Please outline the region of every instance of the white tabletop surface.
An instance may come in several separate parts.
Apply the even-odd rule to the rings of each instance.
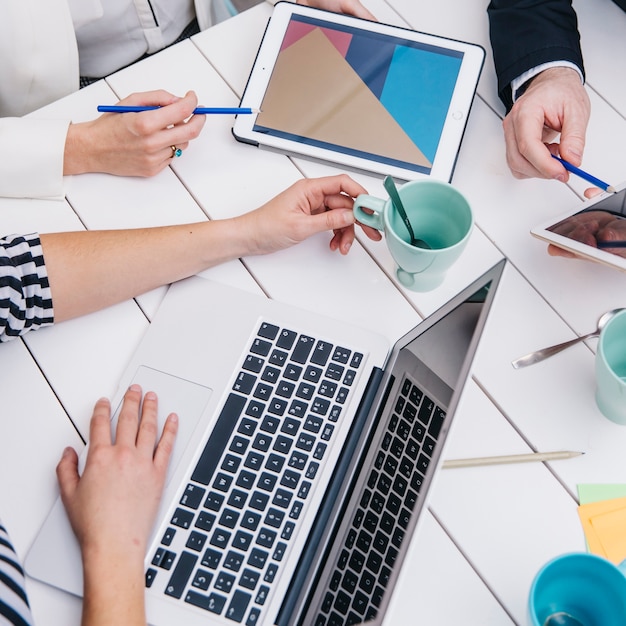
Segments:
[[[559,553],[586,549],[577,511],[577,484],[626,482],[626,429],[605,419],[595,407],[593,366],[595,345],[593,340],[525,370],[514,370],[509,362],[528,351],[590,332],[602,311],[626,304],[626,275],[601,265],[547,256],[544,245],[529,235],[531,226],[580,203],[585,184],[572,178],[569,185],[544,180],[515,181],[505,163],[501,121],[504,110],[497,97],[484,0],[450,0],[422,3],[411,0],[366,0],[366,4],[379,20],[479,43],[489,51],[452,182],[470,199],[477,222],[468,247],[439,288],[424,295],[407,291],[395,281],[393,262],[385,246],[360,236],[347,258],[329,252],[326,234],[277,255],[235,261],[205,273],[211,278],[376,330],[393,342],[503,256],[509,260],[445,453],[450,458],[568,449],[585,451],[585,456],[565,461],[440,471],[425,520],[413,538],[386,624],[503,625],[526,624],[526,600],[532,578],[543,563]],[[56,496],[55,466],[66,444],[82,449],[94,400],[114,394],[120,374],[155,313],[167,288],[160,288],[133,301],[29,335],[0,348],[3,418],[0,422],[0,512],[21,557],[27,551]],[[236,142],[230,133],[231,119],[212,115],[199,138],[159,176],[145,180],[88,174],[69,180],[66,201],[0,200],[2,233],[148,226],[222,218],[255,208],[296,180],[336,172],[336,167],[259,150]],[[33,114],[69,114],[75,120],[93,118],[96,104],[113,103],[132,92],[162,88],[181,95],[193,88],[202,103],[238,104],[271,8],[265,3]],[[624,75],[626,16],[608,0],[577,0],[592,108],[584,167],[615,184],[626,178],[620,148],[626,140],[626,89],[616,77]],[[80,622],[80,600],[29,579],[29,594],[38,626],[71,626]],[[353,176],[375,195],[384,194],[380,178],[357,173]]]

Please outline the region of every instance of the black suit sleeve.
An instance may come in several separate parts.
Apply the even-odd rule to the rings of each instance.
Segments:
[[[579,67],[584,74],[584,69],[576,14],[570,0],[491,0],[487,10],[489,18],[490,36],[498,81],[499,95],[508,111],[512,105],[511,81],[526,71],[543,63],[559,60],[570,61]]]

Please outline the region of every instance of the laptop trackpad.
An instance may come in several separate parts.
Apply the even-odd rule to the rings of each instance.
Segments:
[[[154,369],[146,366],[140,366],[134,376],[130,384],[136,383],[141,386],[144,394],[149,391],[154,391],[158,397],[158,421],[160,433],[168,415],[173,412],[177,413],[179,420],[178,432],[168,470],[166,481],[166,487],[178,465],[194,431],[206,407],[212,392],[210,388],[192,382]],[[113,417],[113,425],[116,425],[122,402],[120,400]]]

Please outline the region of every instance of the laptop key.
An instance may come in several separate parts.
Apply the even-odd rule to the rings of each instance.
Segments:
[[[161,544],[167,546],[171,545],[172,542],[174,538],[176,531],[176,529],[169,527],[168,527],[164,533],[163,538],[162,536]]]
[[[188,484],[180,500],[180,504],[193,509],[197,509],[199,507],[202,500],[206,492],[205,489],[193,484]]]
[[[244,560],[244,555],[238,553],[232,550],[231,549],[226,556],[224,563],[224,568],[228,569],[235,572],[238,572],[242,565]]]
[[[283,542],[278,542],[276,545],[272,558],[276,561],[280,561],[282,560],[287,549],[287,545]]]
[[[221,571],[218,575],[214,584],[215,589],[217,589],[226,593],[230,593],[235,581],[235,576]]]
[[[206,534],[195,531],[192,531],[188,538],[185,546],[200,553],[203,548],[207,538]]]
[[[302,368],[298,365],[294,365],[293,363],[289,363],[284,370],[284,377],[290,380],[297,381],[302,374]]]
[[[270,563],[267,568],[263,579],[265,582],[272,583],[275,577],[278,570],[278,565],[274,563]]]
[[[221,457],[221,451],[226,447],[231,433],[246,403],[246,398],[231,392],[223,408],[211,434],[205,446],[192,475],[191,479],[195,482],[205,485],[209,484]]]
[[[254,590],[258,582],[260,575],[261,574],[248,568],[245,568],[243,572],[239,581],[239,585],[248,589]]]
[[[251,544],[253,539],[253,535],[249,533],[239,530],[234,537],[232,546],[243,551],[247,551]]]
[[[340,613],[344,615],[348,612],[350,606],[351,598],[350,596],[340,589],[337,594],[335,599],[334,608]]]
[[[375,575],[367,570],[364,570],[359,581],[359,588],[365,592],[366,594],[370,594],[376,582],[376,579]]]
[[[363,623],[362,622],[362,618],[358,615],[351,611],[350,611],[347,616],[345,622],[346,626],[352,626]]]
[[[318,365],[325,366],[331,354],[334,346],[330,343],[325,341],[318,341],[313,352],[311,356],[311,362],[312,362]]]
[[[222,553],[218,551],[211,548],[208,548],[205,552],[202,559],[201,564],[205,567],[212,569],[216,569],[218,566],[221,559]]]
[[[368,605],[369,601],[367,596],[361,591],[357,591],[354,597],[352,604],[352,608],[358,613],[362,616],[364,615]]]
[[[245,394],[249,394],[253,387],[257,377],[250,373],[246,372],[240,372],[237,377],[233,386],[233,391]]]
[[[155,579],[158,571],[152,568],[148,568],[145,575],[145,584],[146,588],[150,588]]]
[[[246,621],[246,626],[255,626],[259,623],[260,615],[260,609],[253,607],[250,611],[248,617]]]
[[[290,350],[294,343],[297,336],[297,332],[287,329],[283,329],[280,333],[277,342],[277,346],[281,348],[286,350]]]
[[[236,622],[241,622],[243,619],[249,603],[251,599],[251,595],[240,590],[236,590],[233,595],[230,605],[225,613],[225,617]]]
[[[248,559],[247,563],[252,566],[262,570],[269,556],[269,554],[265,551],[257,548],[253,548]]]
[[[371,572],[375,574],[379,571],[383,561],[383,557],[375,551],[371,551],[368,557],[366,562],[366,566]]]
[[[344,619],[344,618],[337,613],[333,611],[329,616],[328,619],[327,626],[345,626]]]
[[[231,536],[231,533],[224,530],[218,527],[214,532],[210,540],[210,544],[223,549],[227,546]]]
[[[334,595],[330,592],[326,592],[322,602],[321,607],[322,612],[327,613],[331,610],[333,603],[334,599]]]
[[[359,368],[363,360],[364,356],[363,354],[359,352],[355,352],[352,357],[351,361],[350,362],[350,367],[355,368]]]
[[[254,531],[258,526],[261,519],[261,515],[252,511],[247,511],[242,518],[241,526],[246,529]]]
[[[285,414],[285,412],[287,409],[287,401],[279,398],[274,398],[270,404],[267,410],[271,413],[280,417]]]
[[[264,605],[265,601],[266,601],[270,591],[269,587],[263,584],[259,589],[257,594],[255,598],[255,603],[260,605]]]
[[[170,570],[172,566],[176,557],[176,553],[166,550],[163,548],[158,548],[153,559],[151,563],[156,566],[166,570]]]
[[[180,556],[167,585],[165,589],[165,594],[177,598],[181,597],[185,589],[188,580],[192,573],[198,558],[197,556],[189,552],[183,551]]]
[[[257,334],[261,337],[272,340],[275,339],[279,331],[279,327],[273,324],[266,322],[262,322]]]
[[[203,590],[208,590],[211,581],[213,577],[213,574],[199,567],[191,583],[193,587]]]
[[[254,339],[250,348],[250,353],[257,354],[261,356],[266,356],[269,354],[272,344],[259,338]]]
[[[206,610],[216,614],[221,614],[222,611],[226,603],[227,598],[216,593],[212,593],[207,596],[191,590],[186,593],[185,602]]]
[[[194,517],[194,513],[190,511],[183,509],[179,507],[175,511],[170,523],[176,526],[187,529],[190,528],[192,522]]]
[[[351,351],[345,348],[338,346],[333,353],[332,360],[336,361],[343,364],[347,364],[350,357]]]
[[[219,511],[221,507],[224,500],[224,496],[220,493],[214,492],[209,492],[206,501],[205,499],[204,507],[211,510],[215,511]]]

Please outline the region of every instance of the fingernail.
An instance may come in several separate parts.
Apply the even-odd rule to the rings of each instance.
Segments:
[[[157,398],[157,397],[156,393],[152,391],[147,391],[144,397],[144,399],[149,400],[156,400]]]
[[[73,450],[74,449],[68,446],[69,447],[65,447],[62,454],[62,458],[64,458],[71,454]]]
[[[555,176],[555,180],[557,180],[560,182],[566,182],[566,178],[563,174],[559,174]]]
[[[141,392],[141,388],[140,385],[136,384],[132,384],[129,388],[130,391],[137,392]]]

